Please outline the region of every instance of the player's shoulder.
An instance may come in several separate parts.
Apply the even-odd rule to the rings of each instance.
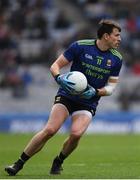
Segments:
[[[79,45],[87,45],[88,46],[95,45],[95,39],[85,39],[81,40],[78,40],[77,43]]]
[[[112,47],[109,51],[111,52],[111,54],[117,57],[121,60],[122,60],[122,56],[120,52],[113,48]]]

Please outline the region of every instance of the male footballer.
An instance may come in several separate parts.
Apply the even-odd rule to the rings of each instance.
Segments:
[[[52,65],[51,64],[50,70],[54,78],[60,87],[56,95],[54,103],[51,110],[49,118],[46,124],[43,129],[34,136],[27,145],[18,160],[13,164],[9,166],[5,167],[5,171],[11,176],[16,175],[23,167],[27,160],[29,160],[34,154],[38,153],[52,136],[56,134],[66,119],[71,115],[71,127],[69,135],[67,139],[66,139],[60,152],[54,159],[52,165],[50,169],[50,174],[57,175],[55,174],[60,174],[63,169],[62,165],[65,159],[75,150],[79,143],[80,139],[87,129],[92,119],[95,114],[97,106],[99,101],[102,96],[110,96],[113,92],[118,82],[119,78],[119,74],[122,64],[122,57],[120,53],[116,50],[119,46],[121,41],[121,28],[118,23],[112,20],[106,20],[108,19],[100,21],[96,39],[92,39],[80,40],[73,43],[66,49],[64,53],[60,55]],[[70,71],[79,71],[83,73],[86,77],[88,82],[88,86],[82,94],[78,95],[71,95],[71,89],[73,89],[73,83],[67,80],[68,73],[64,74],[61,74],[61,69],[68,64],[71,64]]]

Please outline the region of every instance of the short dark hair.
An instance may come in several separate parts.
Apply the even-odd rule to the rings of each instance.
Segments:
[[[99,23],[99,27],[97,31],[97,36],[100,40],[105,33],[111,34],[114,28],[116,28],[120,31],[118,32],[121,32],[121,27],[120,26],[116,21],[108,19],[104,19],[106,20],[101,20]]]

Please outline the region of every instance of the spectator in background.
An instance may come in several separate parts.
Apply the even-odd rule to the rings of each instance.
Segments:
[[[65,13],[62,9],[58,14],[58,15],[55,21],[54,26],[55,29],[68,29],[71,25],[71,23],[69,19],[65,16]]]

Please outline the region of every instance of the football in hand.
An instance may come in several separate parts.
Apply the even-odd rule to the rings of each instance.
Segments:
[[[81,94],[87,87],[88,82],[87,84],[87,79],[86,77],[82,72],[76,71],[72,71],[68,73],[67,79],[74,83],[73,87],[73,91],[72,89],[71,94],[76,95]]]

